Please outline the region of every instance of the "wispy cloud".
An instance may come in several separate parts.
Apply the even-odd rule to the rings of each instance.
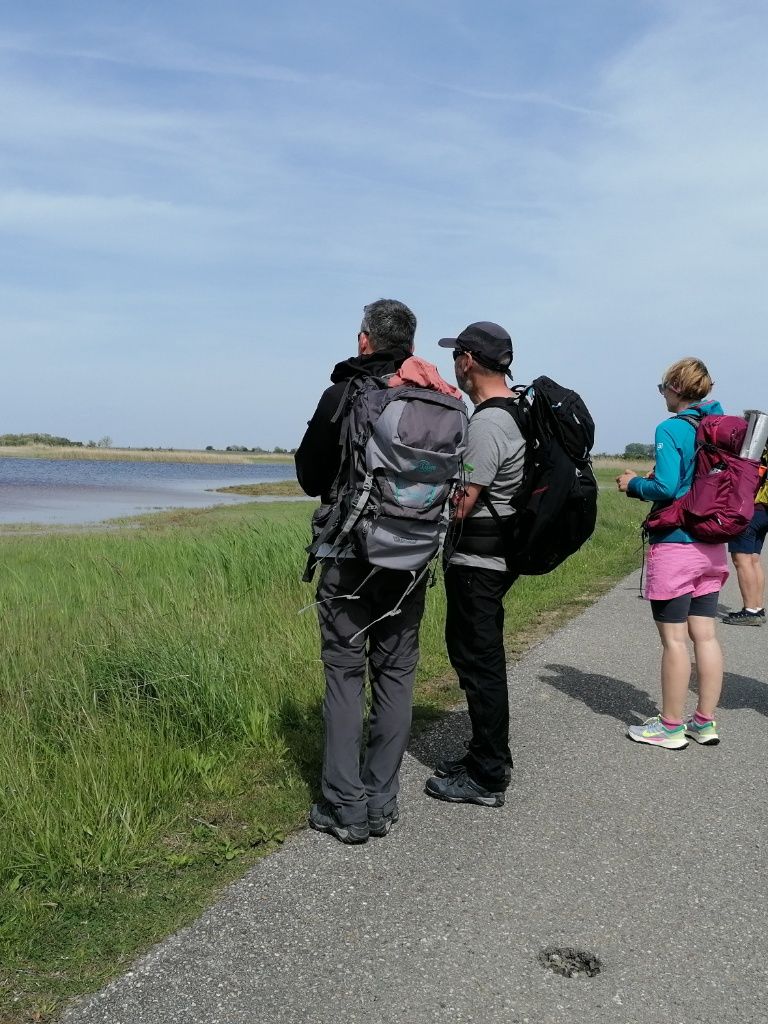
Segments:
[[[103,63],[141,70],[149,70],[213,76],[298,85],[315,84],[319,76],[308,74],[294,68],[238,58],[229,53],[195,47],[176,39],[172,40],[155,35],[135,33],[127,37],[122,33],[112,38],[102,38],[98,45],[87,46],[59,43],[34,35],[0,34],[0,52],[17,55],[66,61]]]
[[[614,115],[605,110],[597,109],[568,102],[546,94],[534,92],[518,92],[498,91],[475,88],[442,81],[436,81],[431,84],[441,89],[473,99],[482,100],[503,104],[553,108],[555,110],[602,120],[612,120]]]

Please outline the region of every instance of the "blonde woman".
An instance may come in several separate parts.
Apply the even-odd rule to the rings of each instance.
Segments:
[[[662,645],[661,679],[662,703],[660,714],[637,726],[630,726],[626,735],[634,741],[671,749],[683,749],[691,738],[700,744],[713,745],[719,742],[715,714],[722,688],[723,659],[715,628],[719,593],[728,575],[725,543],[710,544],[699,542],[679,527],[664,532],[650,532],[644,595],[649,600]],[[697,358],[684,358],[668,368],[658,388],[672,417],[657,425],[655,437],[656,460],[653,473],[646,479],[629,470],[617,478],[618,489],[633,498],[663,504],[685,495],[692,485],[695,462],[696,420],[707,414],[722,415],[723,410],[718,402],[705,400],[714,386],[705,364]],[[699,698],[694,714],[686,720],[685,713],[691,669],[688,641],[693,643]]]

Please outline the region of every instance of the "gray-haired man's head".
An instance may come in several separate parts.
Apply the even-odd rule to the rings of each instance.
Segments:
[[[412,353],[417,322],[414,313],[404,304],[396,300],[380,299],[365,306],[360,331],[367,336],[372,350],[394,352],[406,356]]]

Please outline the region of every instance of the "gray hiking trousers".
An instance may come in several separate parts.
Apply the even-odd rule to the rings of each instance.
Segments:
[[[413,685],[419,653],[418,636],[425,603],[426,578],[402,601],[399,614],[381,620],[352,642],[353,635],[396,606],[413,576],[408,572],[380,568],[361,588],[356,600],[327,599],[353,593],[371,572],[370,564],[351,559],[323,567],[317,591],[318,611],[326,686],[324,705],[325,741],[322,780],[323,795],[334,807],[343,825],[367,819],[367,808],[390,811],[399,790],[399,770],[410,733]],[[366,663],[371,690],[368,738],[361,766],[361,752],[364,728]]]

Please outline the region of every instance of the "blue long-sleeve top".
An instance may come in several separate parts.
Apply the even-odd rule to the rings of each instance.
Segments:
[[[630,480],[627,489],[628,496],[665,505],[688,492],[692,484],[695,465],[695,425],[682,416],[722,415],[724,411],[717,400],[699,403],[660,423],[655,430],[655,466],[652,478],[635,477]],[[649,533],[649,542],[693,543],[695,539],[680,528],[662,533],[654,532]]]

